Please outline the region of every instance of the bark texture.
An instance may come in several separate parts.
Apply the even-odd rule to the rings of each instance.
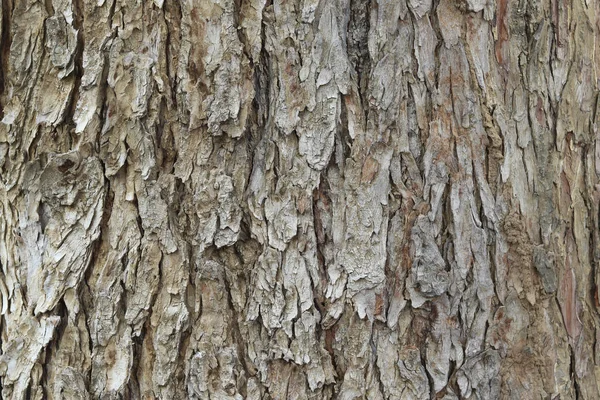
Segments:
[[[600,331],[598,285],[600,278],[600,134],[599,130],[600,1],[587,0],[2,0],[0,47],[0,231],[1,397],[5,399],[586,399],[600,399]]]

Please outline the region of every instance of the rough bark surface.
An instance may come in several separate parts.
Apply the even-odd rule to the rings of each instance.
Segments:
[[[600,279],[600,134],[599,129],[600,1],[587,0],[2,0],[0,47],[0,232],[1,396],[5,399],[591,399],[600,399],[600,309],[598,286]]]

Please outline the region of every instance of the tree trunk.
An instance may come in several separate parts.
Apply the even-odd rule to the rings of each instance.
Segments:
[[[1,397],[8,399],[599,399],[600,357],[599,281],[600,139],[599,127],[600,1],[587,0],[2,0],[0,53],[0,229]]]

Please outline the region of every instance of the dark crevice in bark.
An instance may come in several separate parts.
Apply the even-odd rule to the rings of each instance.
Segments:
[[[158,118],[155,128],[156,133],[157,151],[157,161],[160,166],[162,171],[169,174],[173,173],[174,166],[177,158],[177,154],[175,140],[171,130],[171,125],[167,122],[168,116],[168,108],[164,96],[161,100],[159,105]]]
[[[340,122],[335,134],[335,148],[329,163],[331,166],[334,159],[341,176],[343,177],[347,158],[351,156],[351,152],[353,141],[350,135],[348,127],[348,120],[347,107],[345,102],[346,96],[342,95],[340,115]]]
[[[429,371],[427,367],[426,346],[424,342],[419,348],[419,352],[421,364],[427,378],[429,389],[430,397],[433,397],[435,394],[435,383],[433,377]]]
[[[178,345],[177,350],[177,358],[175,362],[176,364],[174,371],[172,373],[171,379],[176,381],[180,385],[187,388],[187,382],[185,372],[185,363],[187,360],[186,356],[188,348],[190,343],[191,335],[193,327],[188,321],[181,331]],[[182,389],[181,392],[187,392],[187,389]],[[168,387],[170,383],[166,383],[168,384],[162,387]],[[187,307],[187,304],[184,305]]]
[[[428,132],[422,132],[418,125],[418,118],[415,104],[416,102],[412,86],[411,84],[407,91],[406,98],[407,96],[407,117],[409,121],[413,121],[414,125],[409,127],[407,135],[414,140],[421,145],[416,148],[410,146],[410,153],[413,157],[417,165],[421,165],[422,164],[424,152],[423,152],[428,136]]]
[[[328,302],[325,293],[327,282],[327,269],[325,257],[325,244],[332,239],[329,236],[323,221],[323,212],[328,212],[331,206],[330,189],[328,182],[324,174],[322,174],[318,186],[313,190],[312,197],[312,206],[313,224],[316,242],[315,244],[316,250],[317,261],[319,269],[318,271],[320,282],[316,285],[313,284],[314,300],[315,306],[321,315],[321,324],[317,326],[322,327],[324,317],[327,313]],[[333,156],[330,160],[330,166],[333,161]],[[326,330],[331,327],[325,327]]]
[[[149,316],[147,316],[140,330],[140,334],[132,337],[133,349],[133,364],[131,370],[131,374],[133,378],[131,385],[135,384],[132,382],[139,382],[139,378],[137,374],[142,366],[140,362],[142,359],[142,354],[144,343],[146,337],[146,333],[150,331],[149,326],[151,325],[151,321]],[[153,302],[150,303],[153,304]]]
[[[108,222],[111,216],[114,200],[114,193],[111,187],[111,181],[106,178],[105,183],[104,205],[103,212],[100,224],[100,238],[108,227]],[[101,161],[100,163],[104,170],[104,165]],[[101,240],[96,241],[100,242]]]
[[[77,39],[76,48],[73,57],[74,68],[72,73],[74,74],[74,83],[71,92],[68,104],[66,108],[66,114],[65,119],[69,124],[73,119],[73,118],[79,98],[83,73],[83,55],[85,43],[83,24],[84,24],[84,7],[83,0],[73,0],[73,28],[77,30]]]
[[[281,163],[281,159],[280,150],[277,144],[280,141],[281,135],[277,127],[272,128],[274,135],[272,142],[273,142],[273,150],[274,154],[273,161],[273,166],[272,170],[274,175],[274,187],[276,188],[280,179],[281,175],[280,169]],[[293,131],[292,134],[296,135],[296,131]],[[266,222],[266,216],[265,219]]]
[[[141,238],[143,238],[146,236],[141,217],[139,211],[139,206],[137,194],[136,195],[135,193],[133,198],[132,203],[137,211],[136,214],[136,221],[138,229],[140,233]]]
[[[91,268],[88,268],[79,287],[79,298],[82,305],[81,310],[82,315],[86,330],[85,333],[87,336],[86,341],[88,345],[87,351],[90,352],[87,354],[93,354],[93,341],[91,335],[92,330],[90,324],[91,322],[87,312],[92,309],[92,293],[88,284],[91,273]],[[87,392],[89,393],[92,380],[92,368],[90,367],[85,375],[86,378],[85,383]]]
[[[455,261],[455,242],[454,222],[452,209],[452,205],[450,200],[450,196],[452,188],[452,183],[448,182],[445,186],[440,202],[441,214],[441,221],[440,234],[436,240],[439,247],[448,252],[444,258],[446,269],[450,273],[452,265]]]
[[[261,33],[262,43],[260,54],[260,62],[254,67],[253,72],[254,97],[252,101],[252,111],[250,117],[249,129],[247,133],[248,137],[247,143],[252,167],[248,176],[252,177],[255,158],[255,151],[265,137],[265,127],[271,125],[267,120],[270,115],[270,96],[271,78],[268,70],[270,63],[270,56],[265,47],[265,27],[262,25]]]
[[[120,286],[121,292],[118,297],[116,311],[116,318],[119,322],[118,324],[124,323],[125,319],[125,311],[127,310],[128,300],[127,302],[128,295],[127,297],[128,292],[123,278],[123,273],[129,262],[128,252],[124,252],[121,258],[120,263],[120,267],[118,277],[116,281],[115,287]],[[119,268],[116,265],[115,269]]]
[[[9,64],[10,50],[12,42],[11,33],[11,22],[13,3],[12,5],[12,0],[2,0],[2,21],[0,41],[0,119],[4,117],[4,112],[5,100],[4,96],[5,92],[7,76],[9,69]]]
[[[371,329],[371,335],[370,339],[372,350],[372,363],[376,378],[378,383],[378,387],[380,392],[382,396],[385,396],[385,387],[381,379],[381,373],[380,368],[378,364],[378,357],[377,346],[374,337],[375,333],[379,334],[379,329],[386,329],[384,324],[379,321],[375,321]]]
[[[99,130],[95,132],[94,145],[98,154],[101,155],[101,131],[106,121],[109,108],[108,107],[107,97],[109,88],[108,80],[108,76],[110,69],[110,62],[108,48],[105,48],[106,44],[111,42],[117,35],[117,31],[115,28],[111,33],[109,40],[103,44],[101,49],[103,52],[104,62],[100,79],[98,95],[101,106],[98,114],[99,120]],[[100,157],[106,176],[106,169],[105,162],[100,155]],[[111,11],[111,16],[114,11],[114,2]]]
[[[438,5],[439,7],[440,0],[433,0],[431,12],[429,18],[430,18],[431,26],[434,31],[436,35],[437,42],[436,46],[434,50],[435,66],[434,70],[435,72],[435,87],[439,86],[439,75],[441,63],[440,60],[440,51],[444,45],[444,41],[437,11]],[[431,93],[435,93],[435,88],[428,87],[428,91]]]
[[[171,105],[175,106],[177,103],[177,68],[171,68],[171,61],[176,58],[171,53],[171,29],[165,12],[163,15],[165,22],[165,28],[166,32],[165,41],[165,73],[169,80],[169,90]],[[171,76],[172,71],[174,72],[175,76]]]
[[[182,19],[181,3],[177,1],[166,0],[162,10],[166,33],[164,46],[165,50],[165,74],[169,81],[169,87],[170,101],[167,107],[170,112],[172,108],[177,109],[178,105],[177,97],[179,80],[178,73],[178,68],[179,54],[177,54],[177,44],[181,45],[182,37],[181,23]]]
[[[33,136],[33,138],[29,147],[25,152],[25,156],[32,160],[36,158],[41,161],[41,166],[45,166],[47,162],[48,155],[43,153],[38,153],[38,145],[41,139],[40,131],[44,129],[41,125],[37,125],[35,128],[36,133]]]
[[[367,103],[364,95],[367,91],[371,66],[371,60],[368,47],[368,37],[370,29],[370,15],[372,8],[378,6],[372,4],[371,0],[350,0],[350,17],[348,22],[346,35],[347,39],[347,45],[348,59],[353,66],[357,77],[358,94],[364,107],[365,113],[367,113],[368,107],[365,106]]]
[[[246,380],[252,376],[251,369],[248,365],[248,361],[245,356],[247,353],[246,343],[239,327],[239,322],[240,317],[235,308],[231,294],[231,287],[228,275],[226,274],[223,280],[226,292],[228,305],[231,315],[231,321],[230,326],[232,329],[232,335],[236,348],[238,360],[244,371]],[[247,388],[244,384],[242,387],[238,388],[242,396],[246,399],[247,393]]]
[[[573,346],[569,346],[570,355],[570,359],[569,372],[571,380],[572,380],[575,392],[575,400],[584,399],[586,398],[582,396],[581,389],[578,382],[576,370],[576,366],[575,349]]]
[[[330,356],[331,361],[333,369],[338,376],[343,376],[344,372],[341,365],[337,362],[335,352],[333,345],[336,340],[337,322],[335,324],[322,331],[324,334],[324,347],[327,352]]]
[[[256,150],[260,144],[266,142],[267,134],[266,130],[272,126],[271,115],[270,110],[272,77],[270,73],[271,67],[270,55],[265,47],[266,38],[265,25],[264,22],[261,26],[261,41],[260,62],[254,66],[253,82],[254,88],[254,97],[252,101],[252,111],[250,117],[249,129],[247,129],[248,140],[247,141],[250,158],[250,167],[248,178],[253,176],[255,166]],[[266,11],[272,0],[268,0],[266,5],[263,9],[262,19],[264,20]],[[249,183],[249,178],[245,181]]]
[[[125,388],[125,392],[124,394],[126,398],[139,399],[141,398],[139,387],[139,381],[136,372],[139,370],[141,358],[141,351],[143,344],[143,339],[145,336],[146,327],[144,323],[139,336],[132,336],[132,362],[130,378]]]
[[[113,29],[115,36],[118,28],[116,26],[113,28],[113,16],[114,18],[117,2],[119,0],[112,0],[109,7],[109,12],[107,20],[107,24],[109,28]],[[103,0],[106,1],[111,1],[109,0]]]

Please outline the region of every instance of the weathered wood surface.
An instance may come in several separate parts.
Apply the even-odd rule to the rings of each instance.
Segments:
[[[599,131],[600,1],[593,0],[2,0],[0,51],[0,229],[1,397],[5,399],[544,399],[599,399],[600,357],[599,284],[600,135]]]

